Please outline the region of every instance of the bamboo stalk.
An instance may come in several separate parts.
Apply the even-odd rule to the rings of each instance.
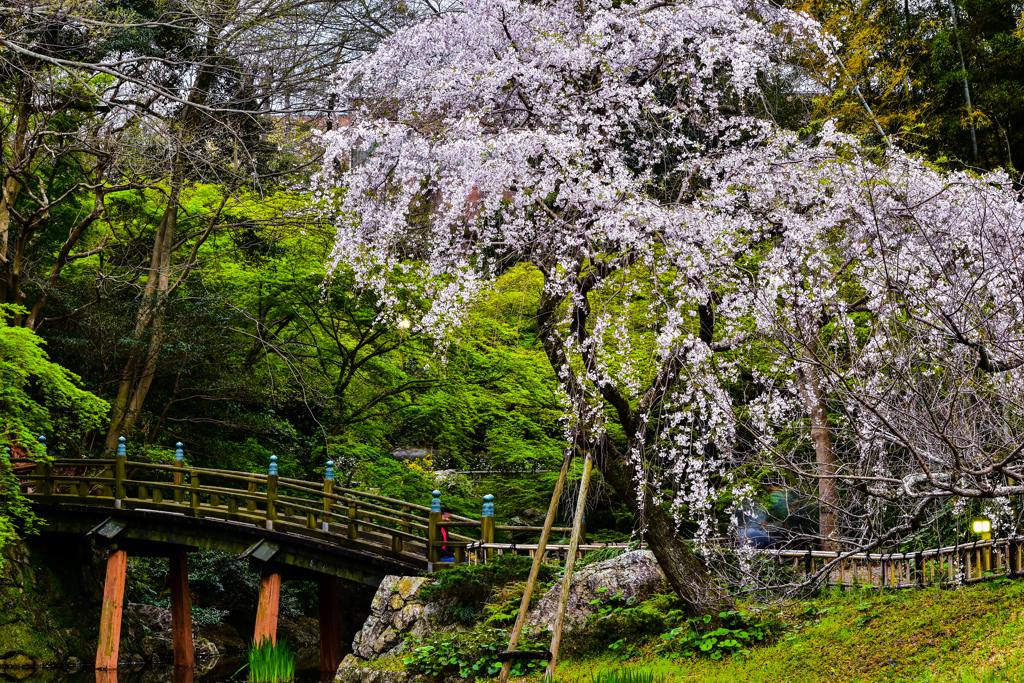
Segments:
[[[548,662],[545,677],[546,682],[553,680],[569,593],[573,570],[580,540],[592,465],[592,456],[588,453],[584,465],[569,548],[566,560],[562,585],[562,589],[555,620],[550,650],[551,658]]]
[[[533,590],[542,560],[550,531],[557,511],[558,502],[562,491],[572,457],[573,449],[567,449],[563,464],[552,495],[544,525],[533,561],[516,621],[510,636],[508,651],[514,651],[517,645],[523,629]],[[512,661],[507,659],[503,664],[500,677],[500,683],[507,683]]]

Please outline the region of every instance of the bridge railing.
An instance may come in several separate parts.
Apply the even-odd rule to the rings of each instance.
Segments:
[[[198,517],[218,518],[326,540],[421,564],[437,562],[442,545],[454,550],[457,564],[465,561],[465,547],[474,542],[494,540],[493,496],[486,496],[480,520],[453,514],[448,522],[441,521],[440,491],[434,491],[431,506],[420,505],[361,490],[335,486],[333,462],[328,462],[323,483],[313,482],[279,476],[276,456],[271,456],[267,474],[185,466],[182,443],[177,444],[173,465],[128,460],[123,437],[114,458],[32,460],[14,457],[10,462],[20,481],[22,493],[41,502],[90,505],[126,509],[166,511]],[[447,542],[441,539],[440,528],[443,524],[449,532]],[[455,529],[471,531],[469,536]]]

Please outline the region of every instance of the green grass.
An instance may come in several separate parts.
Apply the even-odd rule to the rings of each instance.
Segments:
[[[257,644],[252,644],[248,653],[248,682],[253,683],[284,683],[294,679],[295,669],[295,654],[283,639],[274,644],[268,639],[263,639]]]
[[[950,681],[968,683],[1024,682],[1024,581],[999,581],[956,590],[927,589],[880,593],[861,590],[828,593],[822,597],[781,607],[781,616],[790,628],[774,643],[718,661],[692,659],[668,660],[655,655],[652,648],[645,648],[640,656],[629,661],[628,666],[664,679],[666,683],[681,681],[721,682],[752,681],[823,683],[902,681]],[[594,675],[622,668],[625,664],[611,655],[583,660],[566,659],[558,666],[557,679],[565,683],[588,683]]]

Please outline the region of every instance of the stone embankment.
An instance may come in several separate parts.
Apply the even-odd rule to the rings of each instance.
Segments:
[[[335,683],[404,683],[413,679],[405,671],[390,671],[366,665],[373,661],[403,653],[411,641],[431,632],[457,630],[456,626],[441,624],[442,604],[426,603],[420,597],[421,588],[430,581],[423,577],[388,576],[381,584],[372,602],[370,615],[353,641],[353,653],[346,657],[338,671]],[[585,566],[575,572],[571,583],[563,636],[567,637],[583,625],[588,617],[613,600],[644,599],[666,588],[664,576],[651,551],[644,550],[625,553],[617,557]],[[536,604],[527,617],[527,627],[538,631],[550,630],[561,592],[561,581],[554,584]]]

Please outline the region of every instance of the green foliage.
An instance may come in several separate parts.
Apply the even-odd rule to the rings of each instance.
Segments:
[[[720,621],[717,628],[709,628],[713,618],[709,615],[696,619],[688,619],[685,624],[674,628],[661,636],[662,641],[658,649],[670,658],[699,656],[717,660],[737,652],[748,650],[750,646],[763,643],[771,632],[769,623],[748,622],[748,615],[740,611],[727,611],[719,614]]]
[[[655,649],[669,660],[684,657],[703,657],[715,660],[764,642],[783,626],[778,620],[759,613],[755,616],[741,611],[721,612],[717,621],[709,615],[699,618],[689,618],[681,601],[675,595],[659,594],[637,604],[632,598],[624,600],[620,593],[606,600],[594,599],[593,604],[602,603],[597,612],[589,618],[584,629],[567,640],[567,649],[577,655],[609,651],[620,660],[637,656],[645,646],[656,642]]]
[[[50,361],[43,349],[43,340],[27,328],[9,326],[9,318],[27,312],[19,307],[0,304],[0,548],[18,537],[17,528],[31,532],[35,520],[21,492],[14,474],[3,453],[3,448],[11,448],[11,456],[37,458],[42,455],[37,438],[43,434],[50,440],[51,448],[70,437],[81,434],[100,425],[108,408],[107,403],[78,386],[79,378],[64,368]],[[0,567],[4,562],[0,554]]]
[[[295,653],[282,638],[275,643],[266,638],[257,643],[252,643],[247,655],[248,679],[249,683],[281,683],[293,680],[295,675]]]
[[[434,573],[434,583],[423,587],[420,594],[425,602],[441,603],[443,619],[450,623],[455,622],[467,625],[474,623],[481,615],[484,605],[504,586],[512,582],[526,580],[532,564],[532,558],[516,555],[504,554],[495,556],[492,561],[481,565],[462,565]],[[555,569],[542,563],[537,582],[549,581],[555,577]]]
[[[500,672],[502,665],[497,656],[508,648],[509,632],[502,629],[483,628],[475,631],[448,633],[434,633],[412,643],[410,653],[404,660],[407,670],[413,673],[440,678],[447,676],[458,676],[464,679],[494,677]],[[513,676],[520,677],[545,666],[546,662],[538,660],[514,660],[510,671]],[[548,645],[530,634],[524,633],[520,639],[517,650],[523,651],[547,649]]]

